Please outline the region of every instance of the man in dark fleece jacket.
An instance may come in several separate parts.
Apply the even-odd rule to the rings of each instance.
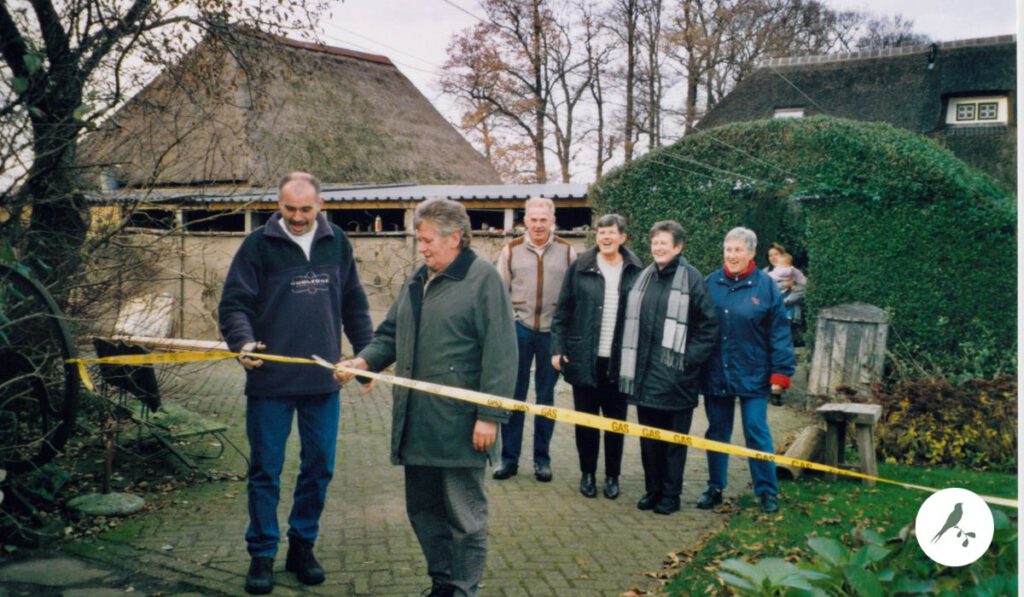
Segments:
[[[323,203],[317,178],[297,171],[284,177],[279,185],[278,212],[245,239],[230,266],[219,307],[219,327],[230,349],[244,354],[265,349],[272,354],[306,358],[315,353],[334,363],[340,359],[342,328],[357,353],[373,339],[368,303],[357,274],[351,243],[340,229],[320,214]],[[320,584],[325,574],[312,553],[329,481],[332,477],[340,410],[339,385],[329,370],[298,364],[283,364],[244,356],[239,359],[246,370],[247,432],[251,454],[247,493],[250,523],[245,536],[252,560],[244,588],[249,593],[269,593],[273,587],[273,562],[280,536],[277,517],[281,473],[293,416],[296,411],[301,444],[300,465],[289,522],[286,570],[294,572],[303,584]]]

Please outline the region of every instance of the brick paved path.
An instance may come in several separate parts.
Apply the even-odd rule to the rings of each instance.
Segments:
[[[643,491],[638,438],[627,438],[619,500],[585,499],[578,492],[579,473],[571,425],[558,424],[552,445],[554,481],[545,485],[534,480],[530,461],[520,462],[520,475],[506,481],[487,480],[491,513],[488,569],[481,592],[486,595],[616,595],[635,586],[650,588],[657,584],[643,573],[658,570],[666,553],[695,544],[703,534],[720,528],[723,516],[692,507],[706,480],[705,452],[691,449],[685,474],[682,511],[667,517],[636,510],[635,503]],[[417,595],[429,584],[421,552],[405,516],[401,468],[389,464],[390,390],[380,383],[370,394],[344,393],[338,459],[316,551],[327,572],[327,583],[308,590],[283,570],[284,548],[276,559],[277,585],[274,595],[303,591],[335,595]],[[104,550],[86,549],[93,555],[184,573],[211,592],[240,593],[248,561],[243,536],[247,518],[244,481],[216,481],[192,487],[175,496],[173,505],[131,520],[100,538]],[[167,398],[228,423],[230,436],[245,449],[241,368],[231,362],[200,366],[172,379],[162,373]],[[298,462],[298,434],[293,432],[282,482],[281,524],[283,532]],[[788,409],[770,408],[776,441],[806,424],[807,415]],[[751,491],[745,460],[731,460],[729,496]],[[216,470],[242,472],[241,458],[230,451],[212,465]],[[556,405],[572,408],[570,387],[559,381]],[[696,409],[692,433],[702,435],[707,427],[702,408]],[[525,438],[532,438],[530,416]],[[527,439],[523,454],[532,453]],[[738,427],[734,436],[743,441]]]

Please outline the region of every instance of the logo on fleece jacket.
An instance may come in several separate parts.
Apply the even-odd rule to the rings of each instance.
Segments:
[[[292,279],[290,284],[292,293],[297,294],[304,294],[302,293],[314,294],[328,291],[329,285],[329,276],[326,274],[317,274],[313,272],[307,272],[307,273],[296,277]]]

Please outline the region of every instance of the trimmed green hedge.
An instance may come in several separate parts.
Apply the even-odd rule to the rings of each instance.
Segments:
[[[729,125],[688,136],[613,171],[592,186],[589,197],[597,213],[619,212],[631,220],[632,245],[642,256],[648,253],[646,230],[657,220],[675,218],[687,229],[689,238],[684,255],[704,273],[722,266],[721,242],[728,229],[742,224],[755,230],[759,235],[758,264],[764,266],[767,243],[776,239],[787,247],[810,278],[806,303],[812,337],[814,314],[825,306],[861,300],[885,308],[893,316],[889,348],[954,373],[989,375],[1015,366],[1016,326],[1016,199],[989,178],[925,137],[884,124],[818,117],[798,120],[771,120]]]

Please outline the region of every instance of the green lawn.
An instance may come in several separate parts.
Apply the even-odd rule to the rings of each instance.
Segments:
[[[808,546],[807,539],[814,536],[835,538],[851,549],[861,544],[853,535],[857,526],[873,531],[885,539],[895,539],[906,525],[912,525],[918,509],[929,494],[886,484],[871,488],[865,487],[858,481],[842,479],[832,482],[806,475],[798,481],[781,483],[780,512],[774,516],[761,513],[752,495],[744,494],[735,498],[733,511],[722,531],[711,536],[697,549],[678,554],[679,575],[668,585],[668,594],[676,595],[728,594],[718,577],[719,563],[734,557],[754,562],[766,557],[783,558],[794,563],[806,562],[815,554]],[[881,463],[880,477],[937,488],[961,487],[983,495],[1017,498],[1017,477],[1011,474],[940,468],[919,468]],[[993,555],[998,548],[995,542],[978,562],[962,569],[949,569],[933,564],[921,553],[916,564],[919,574],[940,579],[936,588],[949,590],[955,595],[974,578],[983,578],[998,571],[1016,576],[1015,541],[1012,553]],[[911,537],[906,553],[913,558],[920,549]],[[1008,515],[1016,528],[1016,510],[993,506]],[[901,543],[895,541],[886,547],[895,550]]]

